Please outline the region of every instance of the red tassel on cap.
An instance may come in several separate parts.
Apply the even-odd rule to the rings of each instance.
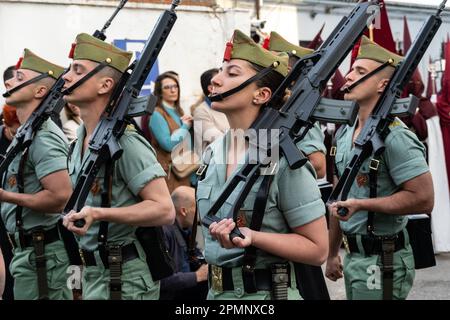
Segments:
[[[20,69],[21,65],[23,61],[23,57],[20,57],[17,63],[16,64],[15,68],[16,70]]]
[[[232,42],[227,42],[226,44],[226,48],[224,53],[224,57],[223,60],[226,61],[230,61],[231,59],[232,54],[233,44]]]
[[[270,37],[266,37],[263,42],[263,43],[262,47],[267,50],[269,50],[270,41]]]
[[[69,53],[69,58],[72,59],[74,58],[74,52],[76,47],[76,43],[72,43],[72,45],[71,49]]]

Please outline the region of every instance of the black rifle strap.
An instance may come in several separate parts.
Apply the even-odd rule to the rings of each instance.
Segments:
[[[18,193],[24,193],[24,175],[25,165],[28,157],[28,153],[29,149],[27,147],[24,151],[20,160],[17,174],[16,179]],[[19,233],[19,237],[20,245],[23,246],[25,245],[25,235],[23,225],[23,207],[18,205],[17,204],[15,212],[15,220],[17,229]]]
[[[265,68],[250,78],[248,79],[238,86],[223,93],[214,95],[215,96],[209,96],[210,101],[213,102],[221,101],[230,96],[238,92],[246,87],[250,84],[261,79],[271,72],[271,71],[275,69],[273,65],[270,66]]]
[[[335,160],[335,158],[337,151],[337,138],[339,137],[343,130],[345,126],[346,125],[341,125],[335,132],[333,136],[332,134],[332,146],[331,146],[329,155],[333,162],[334,166],[334,173],[339,179],[339,174]],[[334,184],[333,181],[332,184]]]
[[[391,239],[382,239],[382,252],[381,256],[383,279],[383,300],[393,300],[393,274],[394,272],[393,267],[395,247],[395,240]],[[378,172],[380,165],[381,153],[376,153],[369,163],[369,187],[370,189],[369,194],[372,199],[377,198],[377,182]],[[372,237],[372,242],[375,243],[374,226],[374,221],[375,213],[371,211],[368,212],[367,225],[367,233],[370,240]],[[366,255],[373,254],[370,252],[366,252]],[[373,248],[369,248],[369,250],[373,250]]]
[[[350,93],[350,91],[360,84],[379,72],[388,66],[390,66],[395,62],[391,59],[390,59],[375,69],[365,75],[357,81],[348,87],[341,90],[347,93]]]
[[[103,62],[98,65],[92,70],[82,78],[70,87],[61,91],[62,94],[65,95],[71,94],[74,90],[80,86],[105,67],[109,65],[107,62]]]
[[[3,96],[5,98],[10,97],[14,92],[18,91],[23,88],[31,84],[51,76],[47,73],[44,73],[31,79],[19,85],[4,93]]]
[[[198,226],[199,213],[197,203],[195,209],[195,214],[192,226],[192,229],[188,245],[188,254],[190,258],[194,257],[196,253],[196,238]],[[197,183],[195,187],[195,196],[197,193],[197,189],[198,183],[206,177],[207,169],[211,160],[212,156],[212,149],[208,147],[205,151],[203,157],[203,162],[196,172],[197,178]]]
[[[369,161],[369,172],[368,176],[369,184],[369,198],[373,199],[377,198],[377,185],[378,171],[380,163],[381,155],[375,154],[373,158]],[[368,235],[370,236],[374,234],[374,219],[375,213],[369,210],[368,215],[366,229]]]
[[[110,277],[109,288],[110,286],[110,300],[121,300],[122,282],[121,283],[122,266],[121,248],[116,246],[108,246],[108,234],[109,222],[105,221],[100,221],[98,237],[98,243],[99,251],[102,261],[106,262],[107,261],[109,265]],[[104,178],[103,185],[101,192],[101,207],[106,208],[111,208],[112,186],[114,163],[112,160],[108,160],[105,164]]]
[[[262,181],[259,189],[255,199],[250,226],[249,226],[251,230],[259,231],[261,228],[269,193],[270,187],[274,177],[274,175],[265,175]],[[253,293],[257,292],[257,287],[255,275],[255,267],[257,255],[256,254],[258,249],[254,246],[250,246],[245,248],[245,252],[243,258],[242,273],[243,281],[245,292],[249,293]]]

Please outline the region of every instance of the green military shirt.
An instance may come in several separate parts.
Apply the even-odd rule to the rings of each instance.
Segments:
[[[385,141],[386,148],[381,157],[378,171],[377,190],[377,197],[385,197],[391,195],[400,189],[401,184],[420,175],[429,171],[425,158],[425,149],[422,143],[418,139],[399,119],[395,119],[390,128],[390,132]],[[346,126],[338,134],[337,139],[336,166],[340,176],[353,155],[353,150],[352,139],[356,124],[352,127]],[[397,233],[403,229],[407,223],[407,217],[402,215],[393,215],[380,213],[376,213],[374,220],[374,233],[378,235],[389,235]],[[363,163],[347,198],[363,199],[370,198],[369,193],[369,180],[368,178],[370,158]],[[368,211],[358,211],[349,220],[340,222],[341,227],[344,232],[354,234],[366,234],[367,217]]]
[[[286,161],[283,157],[279,162],[279,169],[275,176],[270,188],[264,217],[260,231],[274,233],[291,233],[293,228],[299,227],[319,218],[325,214],[325,208],[315,178],[315,172],[309,162],[299,170],[291,170],[288,166]],[[204,217],[211,206],[232,179],[226,180],[226,158],[230,134],[228,133],[210,145],[212,155],[205,178],[198,184],[196,197],[200,216]],[[205,256],[208,263],[224,267],[232,267],[241,266],[244,252],[243,248],[223,249],[218,242],[213,240],[207,228],[202,228],[205,240]],[[250,224],[254,203],[263,177],[259,177],[241,207],[247,227]],[[268,268],[272,263],[285,261],[284,259],[262,251],[258,251],[255,268]],[[216,215],[221,218],[227,217],[233,203],[242,187],[240,183],[232,193]],[[243,164],[238,164],[236,171],[241,168]]]
[[[128,126],[119,142],[123,150],[122,156],[114,163],[112,187],[111,200],[111,207],[125,207],[133,205],[142,201],[139,196],[139,192],[151,181],[156,178],[165,176],[163,169],[157,161],[155,153],[149,143],[141,136],[138,133],[133,126]],[[85,150],[85,154],[82,157],[82,147],[84,138],[86,133],[83,124],[78,130],[78,137],[69,160],[69,171],[72,182],[75,188],[77,178],[90,153],[89,148]],[[135,231],[137,227],[124,224],[119,224],[110,222],[108,232],[108,242],[112,244],[125,245],[130,243],[136,240]],[[97,207],[101,207],[101,191],[103,187],[104,175],[104,166],[102,166],[98,172],[97,177],[85,203],[86,206]],[[98,247],[98,236],[100,221],[95,221],[88,230],[86,235],[78,238],[81,248],[86,250],[95,251]]]
[[[58,126],[52,121],[48,119],[37,132],[29,148],[27,159],[25,163],[24,174],[24,193],[29,194],[35,194],[43,189],[40,180],[50,174],[62,170],[67,170],[67,165],[68,143],[66,137]],[[22,213],[24,230],[29,230],[37,226],[50,227],[56,224],[59,218],[58,214],[36,212],[28,208],[24,207]],[[22,154],[20,152],[14,159],[10,165],[7,173],[3,180],[3,189],[7,191],[18,192],[17,183],[17,175]],[[9,233],[14,233],[18,231],[15,224],[15,219],[16,205],[11,203],[3,202],[1,205],[1,216]],[[13,142],[10,147],[15,143]]]
[[[318,122],[316,122],[312,128],[308,130],[308,131],[304,138],[298,144],[297,142],[297,147],[301,150],[307,155],[309,155],[315,152],[321,152],[326,155],[326,148],[324,144],[324,139],[325,137]]]

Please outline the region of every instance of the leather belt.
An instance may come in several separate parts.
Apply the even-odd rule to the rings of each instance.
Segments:
[[[132,243],[121,247],[122,263],[138,258],[139,256],[137,249],[134,243]],[[95,258],[95,251],[91,251],[80,249],[80,256],[84,266],[97,266],[97,262]],[[101,254],[100,249],[100,257],[105,268],[109,268],[109,264],[107,254]]]
[[[19,235],[20,243],[17,243],[16,239],[15,238],[15,234],[8,234],[8,237],[10,242],[14,249],[20,246],[21,250],[22,249],[29,247],[33,247],[33,234],[32,230],[30,234],[24,234],[22,238]],[[47,230],[44,231],[44,244],[46,245],[54,242],[61,239],[59,233],[58,227],[56,225],[54,228]]]
[[[395,247],[394,252],[398,251],[405,248],[405,239],[403,231],[395,235],[391,236],[372,236],[366,235],[346,234],[344,235],[346,239],[348,246],[346,245],[347,250],[352,253],[362,253],[359,249],[357,243],[357,239],[360,235],[362,245],[364,249],[364,254],[369,255],[374,255],[372,254],[380,255],[382,252],[382,244],[384,240],[394,240]]]
[[[228,268],[210,265],[208,270],[209,272],[210,281],[214,287],[218,289],[217,291],[234,291],[233,277],[232,272],[233,268]],[[255,273],[256,287],[258,291],[272,291],[272,273],[270,269],[255,269],[254,272]],[[289,279],[288,281],[288,285],[290,288],[290,272],[288,272]]]

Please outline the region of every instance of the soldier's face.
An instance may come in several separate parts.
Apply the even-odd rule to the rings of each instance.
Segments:
[[[10,96],[5,99],[5,103],[12,106],[20,107],[24,104],[28,103],[34,99],[35,95],[35,91],[38,85],[37,83],[32,83],[15,92]],[[25,69],[19,69],[15,72],[15,76],[5,82],[5,86],[8,91],[20,85],[25,82],[34,78],[40,75],[39,73],[31,70]]]
[[[71,93],[64,97],[65,101],[76,105],[82,108],[84,105],[88,104],[93,101],[98,97],[98,79],[95,75],[82,84]],[[69,71],[63,77],[65,83],[63,87],[65,89],[69,88],[80,80],[84,77],[98,65],[98,63],[88,60],[74,60],[71,66]]]
[[[349,93],[345,93],[344,98],[346,100],[351,100],[359,102],[359,103],[378,98],[379,94],[378,90],[380,81],[381,81],[379,72],[364,81],[352,89]],[[381,65],[380,63],[369,59],[360,59],[355,61],[350,72],[345,76],[346,83],[344,84],[344,88],[348,87]]]
[[[219,73],[214,76],[211,81],[212,87],[211,95],[221,94],[238,86],[256,74],[256,72],[247,61],[238,59],[233,59],[228,62],[224,62],[222,68],[220,68]],[[221,101],[213,102],[211,106],[214,110],[220,111],[226,114],[238,110],[249,107],[252,103],[255,91],[259,89],[254,82],[252,83],[236,93],[228,97]]]

